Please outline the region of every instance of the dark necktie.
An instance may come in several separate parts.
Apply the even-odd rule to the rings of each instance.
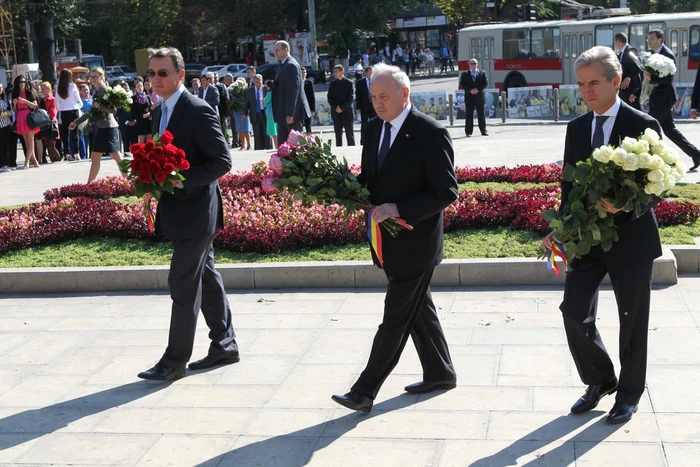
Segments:
[[[606,121],[610,116],[596,116],[596,125],[592,143],[592,148],[595,149],[605,144],[604,139],[604,135],[603,126]]]
[[[380,150],[379,150],[377,162],[378,164],[377,168],[380,169],[388,154],[390,150],[391,144],[391,130],[392,126],[390,122],[384,122],[384,135],[381,146]]]

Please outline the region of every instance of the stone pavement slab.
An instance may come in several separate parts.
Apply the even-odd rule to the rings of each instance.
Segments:
[[[166,293],[107,293],[5,296],[0,300],[0,465],[179,466],[398,466],[557,467],[572,466],[697,467],[700,463],[700,407],[696,397],[700,381],[700,316],[691,309],[700,289],[700,276],[681,276],[677,285],[653,288],[648,388],[632,421],[624,426],[607,426],[602,420],[614,401],[606,397],[596,410],[578,417],[567,411],[584,390],[568,352],[558,305],[562,297],[561,287],[435,288],[434,295],[458,374],[457,389],[416,396],[402,392],[404,386],[421,379],[421,366],[410,340],[399,363],[383,387],[370,414],[353,413],[331,402],[330,395],[347,391],[364,366],[382,312],[383,289],[242,290],[229,293],[243,360],[237,364],[189,374],[171,385],[140,381],[135,375],[161,357],[168,335],[170,300]],[[607,347],[616,352],[618,327],[612,292],[608,286],[601,291],[600,325]],[[199,320],[193,359],[205,354],[208,346],[206,326]]]

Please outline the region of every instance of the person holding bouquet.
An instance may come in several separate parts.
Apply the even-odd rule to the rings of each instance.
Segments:
[[[614,207],[614,199],[600,201],[602,208],[613,217],[619,238],[606,253],[600,245],[593,247],[589,253],[571,262],[571,271],[567,274],[563,301],[560,306],[569,347],[583,383],[588,385],[586,392],[571,408],[571,413],[583,413],[595,408],[603,396],[617,392],[616,400],[606,419],[607,423],[623,423],[630,420],[644,391],[647,359],[647,340],[653,260],[661,255],[661,242],[652,203],[626,212]],[[650,128],[660,134],[661,127],[656,120],[622,102],[618,95],[622,73],[621,65],[614,51],[608,47],[597,46],[581,54],[574,64],[582,97],[591,111],[568,123],[563,164],[574,165],[591,157],[593,150],[607,144],[618,146],[624,137],[637,138]],[[620,376],[616,377],[614,367],[596,327],[598,291],[605,274],[609,274],[617,302],[620,321]],[[561,213],[573,188],[572,182],[562,182]],[[542,241],[542,248],[546,251],[552,250],[554,236],[552,232]]]
[[[172,144],[185,152],[190,168],[183,171],[184,180],[176,183],[172,194],[164,192],[159,201],[155,218],[155,231],[173,240],[173,253],[168,279],[168,284],[173,303],[168,345],[162,358],[150,369],[139,374],[142,379],[170,381],[183,377],[193,349],[197,319],[201,309],[209,329],[210,345],[207,357],[189,364],[189,369],[198,370],[239,361],[239,353],[232,322],[231,310],[220,274],[215,269],[213,247],[214,233],[223,226],[223,205],[218,179],[231,170],[232,162],[228,144],[223,135],[218,114],[209,104],[187,92],[183,84],[185,73],[184,59],[178,49],[167,47],[150,51],[148,75],[155,91],[163,101],[152,113],[152,133],[162,135],[167,129],[173,136]],[[147,193],[143,198],[151,200]]]
[[[382,235],[383,266],[376,252],[372,249],[373,263],[383,268],[389,282],[385,302],[383,320],[377,331],[366,368],[347,394],[332,396],[334,401],[350,409],[369,412],[381,386],[398,362],[409,336],[412,338],[423,368],[423,381],[405,387],[406,392],[420,393],[456,387],[456,374],[430,291],[430,283],[434,269],[443,258],[443,227],[444,209],[459,197],[454,167],[454,152],[448,131],[434,120],[417,110],[410,102],[410,82],[408,76],[396,66],[377,64],[373,68],[370,92],[378,117],[368,123],[362,155],[361,173],[358,180],[369,188],[374,220],[379,223],[390,218],[401,218],[414,228],[400,231],[396,236]]]

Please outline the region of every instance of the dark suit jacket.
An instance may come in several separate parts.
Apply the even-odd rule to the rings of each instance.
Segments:
[[[363,77],[355,82],[356,108],[363,113],[369,113],[372,115],[376,115],[374,109],[371,99],[367,84],[367,78]]]
[[[700,103],[700,70],[696,73],[696,77],[691,100],[691,109],[695,109],[697,110]]]
[[[316,111],[315,97],[314,84],[307,78],[304,82],[304,92],[309,106],[309,110],[312,112]]]
[[[651,261],[661,255],[661,244],[655,216],[652,208],[655,202],[636,211],[627,213],[621,212],[615,215],[615,224],[618,230],[619,239],[605,255],[611,264],[632,266]],[[573,165],[590,157],[593,150],[591,142],[592,134],[593,112],[589,112],[569,122],[567,129],[564,158],[564,165]],[[638,138],[648,128],[655,130],[658,134],[662,134],[660,125],[655,119],[621,102],[621,107],[615,121],[610,138],[609,143],[616,146],[626,137]],[[561,206],[564,206],[568,201],[569,194],[573,187],[571,182],[562,182]]]
[[[384,264],[390,269],[406,271],[421,271],[439,264],[443,256],[443,225],[444,209],[457,199],[458,189],[454,168],[454,152],[448,131],[434,120],[420,112],[413,106],[406,119],[381,167],[377,168],[377,160],[380,136],[384,122],[376,117],[368,123],[362,154],[361,172],[359,179],[370,191],[372,204],[396,203],[401,218],[414,227],[413,231],[403,230],[395,237],[382,230]],[[374,263],[379,265],[373,252]]]
[[[335,80],[330,83],[328,91],[327,98],[332,114],[336,114],[336,107],[339,106],[344,113],[352,113],[353,109],[353,83],[348,78],[344,77],[340,80]]]
[[[306,96],[303,88],[302,81],[303,81],[300,67],[298,63],[292,56],[288,56],[282,63],[280,67],[272,90],[273,94],[272,98],[274,119],[278,124],[285,123],[287,116],[292,116],[295,122],[302,121],[310,116],[310,111]]]
[[[256,124],[260,115],[263,119],[265,116],[265,109],[264,104],[262,110],[258,114],[257,106],[258,102],[256,98],[256,87],[246,89],[244,110],[251,120],[251,124]],[[264,99],[267,93],[267,88],[264,86],[261,87],[262,94]]]
[[[461,74],[460,79],[460,84],[461,88],[465,91],[465,99],[473,97],[470,93],[471,89],[476,89],[480,92],[477,95],[481,94],[488,84],[488,80],[486,74],[483,70],[477,70],[476,79],[473,79],[471,71],[466,71]]]
[[[635,50],[628,46],[625,49],[620,61],[622,66],[622,80],[630,78],[630,84],[627,89],[620,89],[620,95],[629,101],[629,96],[635,95],[638,99],[641,93],[642,77],[643,79],[642,72],[643,71]]]
[[[662,78],[652,78],[650,83],[657,84],[651,94],[649,103],[650,107],[650,113],[657,115],[662,111],[673,106],[677,100],[674,86],[673,88],[674,77],[673,75]],[[660,53],[675,62],[675,56],[671,50],[663,44]]]
[[[219,91],[214,84],[210,84],[208,88],[205,101],[214,109],[218,111],[220,99]],[[198,97],[204,100],[204,88],[205,87],[201,86],[198,92]]]
[[[226,87],[223,83],[218,83],[215,85],[219,93],[219,103],[218,107],[221,115],[226,115],[227,106],[228,102],[228,93]]]
[[[174,194],[164,193],[161,198],[156,216],[156,231],[174,239],[190,239],[213,235],[217,229],[223,227],[223,210],[221,193],[218,182],[219,178],[231,170],[232,162],[229,148],[221,130],[219,117],[214,109],[204,101],[195,97],[188,92],[183,92],[171,114],[167,127],[174,137],[173,144],[184,151],[191,168],[184,172],[184,189],[174,189]],[[158,133],[161,117],[161,105],[153,111],[152,128],[153,134]]]

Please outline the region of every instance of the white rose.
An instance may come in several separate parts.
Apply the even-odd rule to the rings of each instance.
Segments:
[[[663,183],[657,182],[651,182],[646,185],[645,190],[646,194],[653,194],[659,196],[665,191],[665,186]]]
[[[665,164],[664,160],[659,156],[657,155],[653,155],[652,157],[652,161],[649,167],[653,170],[660,170]]]
[[[659,141],[651,146],[651,153],[659,155],[669,150],[666,144],[662,141]]]
[[[671,165],[675,164],[678,160],[677,156],[674,152],[669,150],[670,151],[665,151],[664,153],[660,154],[660,156],[667,164]]]
[[[682,162],[678,161],[674,166],[673,169],[678,175],[678,180],[682,179],[686,172],[686,170],[685,166]]]
[[[626,150],[624,151],[630,152],[634,152],[637,142],[638,141],[634,139],[629,137],[625,137],[620,146],[622,148]]]
[[[637,141],[634,148],[634,152],[637,154],[648,153],[650,149],[650,146],[648,142],[643,140],[638,140],[640,141]]]
[[[639,161],[637,155],[633,153],[628,153],[625,157],[620,166],[626,171],[636,171],[639,167]]]
[[[627,155],[627,151],[626,151],[622,148],[617,148],[613,151],[613,155],[611,159],[616,165],[620,166],[625,159]]]
[[[664,173],[660,170],[653,170],[648,173],[647,177],[650,182],[660,182],[664,181],[666,177],[665,177]]]
[[[658,133],[654,130],[650,128],[647,128],[644,133],[641,137],[642,140],[647,141],[650,145],[654,145],[660,141],[660,137]]]
[[[598,161],[602,163],[608,163],[612,159],[613,155],[613,149],[609,146],[606,145],[596,149],[593,153],[593,158]]]
[[[639,163],[639,167],[645,169],[649,169],[651,166],[652,161],[652,157],[651,154],[647,153],[640,153],[638,157]]]

